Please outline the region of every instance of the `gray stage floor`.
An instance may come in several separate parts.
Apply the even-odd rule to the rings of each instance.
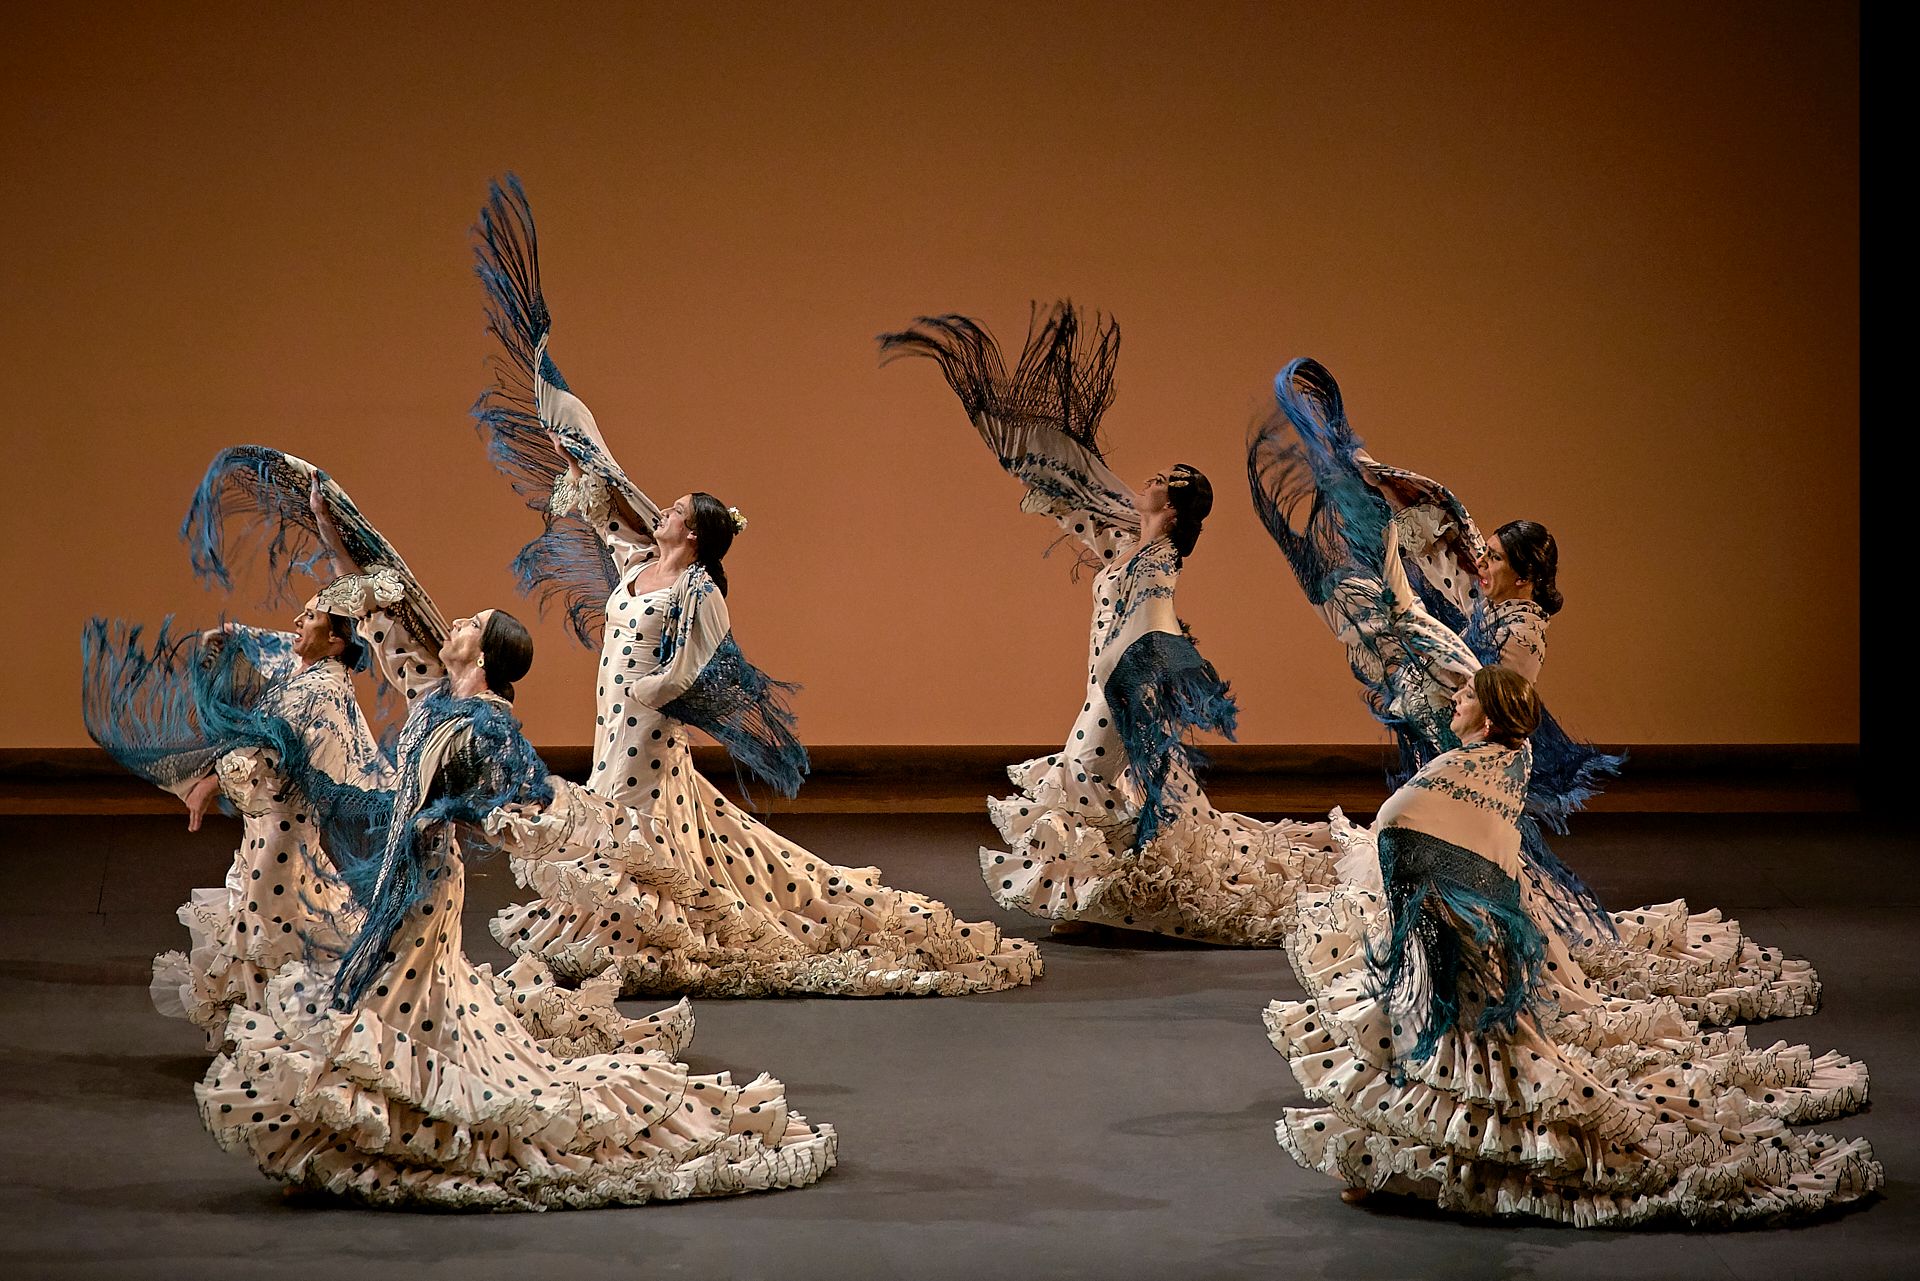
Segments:
[[[1389,1199],[1345,1207],[1332,1182],[1298,1169],[1272,1142],[1271,1120],[1301,1097],[1260,1027],[1264,1001],[1298,991],[1282,955],[1156,943],[1044,942],[1048,975],[1029,990],[950,1000],[699,1002],[695,1067],[779,1075],[796,1107],[839,1128],[841,1165],[814,1188],[715,1201],[578,1213],[472,1216],[379,1212],[284,1196],[245,1160],[221,1153],[200,1127],[190,1088],[206,1064],[197,1031],[154,1014],[145,995],[149,956],[185,939],[171,914],[191,886],[220,883],[237,826],[189,837],[178,819],[0,819],[0,1104],[0,1276],[52,1277],[658,1277],[1154,1278],[1159,1277],[1868,1277],[1910,1275],[1920,1213],[1913,1172],[1920,1141],[1913,948],[1920,911],[1910,840],[1854,817],[1594,816],[1560,848],[1615,907],[1683,896],[1736,914],[1753,936],[1815,959],[1826,986],[1818,1016],[1764,1027],[1761,1044],[1780,1036],[1864,1057],[1873,1070],[1873,1108],[1829,1128],[1870,1137],[1890,1176],[1886,1193],[1850,1211],[1795,1227],[1712,1234],[1677,1231],[1610,1233],[1448,1219]],[[891,884],[925,890],[1031,938],[1045,929],[998,912],[979,883],[970,851],[991,833],[982,818],[813,816],[780,819],[780,827],[840,863],[881,865]],[[497,862],[474,877],[467,936],[476,959],[502,959],[481,924],[512,886]]]

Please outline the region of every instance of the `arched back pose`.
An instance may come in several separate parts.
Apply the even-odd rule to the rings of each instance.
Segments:
[[[290,786],[275,754],[208,727],[197,714],[193,679],[233,637],[243,638],[250,663],[229,662],[229,696],[283,719],[298,731],[306,761],[336,783],[378,787],[388,768],[355,699],[348,668],[364,666],[366,652],[348,618],[333,611],[343,583],[333,583],[303,604],[287,633],[231,625],[175,638],[164,624],[149,647],[140,628],[93,618],[83,633],[83,716],[91,737],[128,768],[181,797],[189,812],[189,830],[199,831],[202,817],[223,796],[242,818],[243,836],[223,886],[194,890],[177,915],[190,934],[190,949],[156,956],[150,994],[160,1013],[193,1021],[216,1050],[224,1042],[232,1009],[263,1010],[269,980],[284,964],[301,958],[316,940],[323,949],[341,942],[333,924],[347,910],[346,892],[333,876],[318,828],[302,793]]]
[[[1082,921],[1231,945],[1275,946],[1284,941],[1299,888],[1330,879],[1332,864],[1322,851],[1326,824],[1262,823],[1212,808],[1194,775],[1197,757],[1184,740],[1196,730],[1232,733],[1236,712],[1225,683],[1199,654],[1174,608],[1174,589],[1212,504],[1212,486],[1197,470],[1183,463],[1156,473],[1136,493],[1108,468],[1097,440],[1100,418],[1112,400],[1119,327],[1096,320],[1085,332],[1078,312],[1064,301],[1035,316],[1017,366],[1009,373],[991,334],[964,316],[923,317],[909,330],[880,337],[883,357],[924,356],[937,362],[968,416],[1002,465],[1027,487],[1020,508],[1052,517],[1097,565],[1084,704],[1061,752],[1008,768],[1020,795],[987,802],[1008,850],[981,850],[983,877],[999,902],[1060,923]]]
[[[1352,885],[1304,902],[1290,955],[1307,999],[1272,1002],[1265,1015],[1269,1033],[1313,1107],[1289,1109],[1277,1125],[1278,1142],[1302,1165],[1342,1180],[1349,1200],[1377,1191],[1421,1197],[1459,1214],[1532,1216],[1580,1226],[1624,1227],[1676,1217],[1703,1227],[1805,1214],[1860,1198],[1885,1178],[1867,1143],[1784,1128],[1851,1110],[1866,1102],[1866,1068],[1831,1053],[1816,1060],[1801,1046],[1749,1051],[1743,1029],[1705,1035],[1667,1008],[1654,1035],[1624,1042],[1604,1036],[1591,1007],[1567,1009],[1547,970],[1554,924],[1524,891],[1519,821],[1527,795],[1531,734],[1541,713],[1530,682],[1510,669],[1481,667],[1457,688],[1449,727],[1458,744],[1429,760],[1387,800],[1378,817],[1379,888]]]
[[[1292,361],[1276,379],[1277,411],[1250,433],[1248,466],[1255,507],[1287,557],[1304,592],[1343,643],[1373,712],[1397,737],[1405,776],[1457,743],[1449,726],[1452,697],[1483,663],[1499,663],[1533,679],[1545,659],[1547,621],[1563,604],[1557,585],[1558,548],[1543,526],[1515,520],[1484,540],[1455,496],[1433,480],[1372,461],[1347,421],[1338,385],[1318,361]],[[1553,973],[1567,984],[1630,995],[1671,995],[1698,1020],[1719,1024],[1804,1014],[1818,1005],[1818,983],[1809,964],[1755,944],[1717,911],[1691,914],[1684,899],[1610,914],[1546,845],[1545,827],[1564,832],[1566,819],[1621,762],[1569,737],[1544,710],[1530,741],[1530,783],[1521,817],[1523,885],[1541,915],[1554,921]],[[1334,836],[1355,849],[1342,871],[1366,873],[1373,859],[1362,835],[1336,822]]]
[[[561,377],[547,351],[551,321],[540,285],[534,225],[523,189],[511,178],[494,188],[476,230],[478,272],[491,297],[490,328],[505,348],[497,382],[475,410],[497,466],[545,520],[545,532],[522,551],[515,565],[523,588],[564,603],[578,639],[600,652],[591,790],[653,818],[660,836],[649,857],[623,867],[611,888],[587,893],[564,865],[516,865],[516,873],[540,898],[502,911],[492,923],[496,938],[519,953],[541,955],[565,979],[615,973],[624,991],[726,995],[949,995],[995,990],[1027,982],[1041,973],[1037,950],[986,923],[960,921],[937,900],[882,885],[879,869],[839,867],[793,843],[733,805],[693,767],[692,729],[704,731],[725,745],[737,763],[791,796],[807,763],[781,696],[786,689],[746,661],[732,637],[723,558],[744,522],[708,494],[688,493],[662,511],[615,464],[591,413]]]
[[[336,787],[306,763],[285,721],[248,707],[223,708],[239,732],[271,745],[319,813],[361,916],[330,978],[292,964],[272,982],[266,1015],[230,1025],[234,1050],[216,1059],[197,1091],[204,1120],[225,1148],[247,1151],[271,1178],[383,1205],[421,1204],[502,1209],[584,1208],[804,1185],[832,1166],[834,1135],[789,1112],[779,1083],[764,1076],[738,1087],[725,1076],[695,1076],[665,1053],[636,1048],[557,1059],[514,1018],[510,1001],[462,952],[465,850],[475,844],[503,847],[521,859],[603,857],[622,846],[648,844],[648,822],[550,775],[512,716],[513,685],[532,663],[531,637],[504,611],[482,610],[433,633],[439,614],[390,547],[340,491],[298,460],[275,454],[258,471],[226,477],[287,518],[274,535],[315,539],[362,579],[354,609],[387,679],[406,694],[409,714],[399,733],[391,789]],[[219,519],[208,530],[218,560]]]
[[[210,583],[232,589],[235,536],[243,556],[261,543],[269,571],[263,584],[269,604],[291,595],[291,569],[329,560],[342,572],[317,598],[362,664],[369,653],[394,696],[418,697],[425,686],[394,684],[395,665],[403,662],[395,637],[424,637],[423,647],[434,650],[447,631],[440,612],[405,563],[339,487],[305,460],[257,445],[226,448],[211,462],[181,528],[197,574]],[[618,988],[606,983],[574,994],[557,987],[544,967],[529,961],[493,978],[525,1026],[550,1052],[565,1055],[641,1047],[677,1051],[692,1038],[691,1008],[680,1007],[637,1021],[622,1016],[614,1006]],[[271,749],[249,748],[222,757],[222,774],[238,807],[269,805],[255,859],[277,858],[284,848],[305,850],[308,866],[340,840],[352,842],[341,854],[350,859],[365,839],[361,824],[321,833],[312,799],[286,785],[284,767]],[[348,681],[324,670],[304,681],[337,676],[321,697],[248,706],[255,711],[273,711],[296,723],[316,721],[306,759],[332,783],[378,790],[393,787],[392,762],[383,757],[375,768],[343,773],[330,765],[342,755],[315,739],[367,734]],[[306,910],[307,960],[328,971],[338,951],[340,922],[352,933],[353,908],[337,879],[321,872],[297,889]],[[240,647],[236,669],[247,670],[253,657],[269,670],[282,660],[265,640]],[[230,738],[245,717],[206,728],[191,714],[175,720]],[[164,955],[156,965],[156,999],[178,968]],[[301,924],[281,932],[291,955],[299,955]],[[232,703],[243,684],[227,680],[217,700]],[[183,684],[150,681],[181,703]],[[188,708],[203,712],[207,699],[184,695]]]

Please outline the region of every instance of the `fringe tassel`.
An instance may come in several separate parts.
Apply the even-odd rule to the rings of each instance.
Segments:
[[[511,174],[489,185],[489,198],[472,230],[476,275],[487,293],[487,330],[501,346],[488,362],[495,378],[470,411],[487,448],[489,461],[530,508],[541,514],[544,530],[520,550],[511,566],[520,592],[535,598],[542,615],[557,602],[567,617],[569,629],[583,647],[596,648],[605,623],[604,606],[617,578],[611,559],[592,529],[575,516],[557,517],[550,510],[554,480],[568,469],[570,459],[555,447],[537,412],[537,383],[541,379],[564,391],[569,387],[541,343],[551,332],[552,318],[541,287],[536,229],[528,197],[518,177]]]
[[[88,735],[126,769],[161,788],[172,788],[205,773],[226,748],[214,740],[199,719],[194,693],[194,672],[200,660],[199,632],[173,635],[174,619],[170,615],[147,643],[143,625],[94,617],[84,626],[82,637],[82,713]]]
[[[1406,1058],[1417,1063],[1429,1057],[1471,1004],[1481,1007],[1475,1026],[1479,1033],[1514,1032],[1520,1017],[1540,1007],[1546,957],[1546,938],[1522,908],[1518,883],[1474,852],[1408,828],[1389,827],[1381,831],[1378,848],[1392,916],[1391,934],[1384,954],[1367,944],[1376,996],[1386,996],[1389,1009],[1417,1008],[1420,1027]],[[1415,992],[1425,999],[1405,999]]]
[[[752,773],[787,798],[795,797],[810,768],[808,753],[794,731],[797,719],[787,700],[802,687],[794,683],[775,680],[746,660],[730,632],[686,692],[660,709],[666,715],[706,732],[728,750],[744,795],[747,791],[744,771]]]
[[[1015,428],[1049,427],[1061,432],[1103,462],[1104,449],[1099,430],[1101,418],[1113,402],[1120,333],[1117,323],[1095,314],[1086,328],[1072,302],[1063,300],[1042,311],[1037,302],[1031,309],[1029,327],[1019,362],[1009,378],[997,342],[985,328],[968,317],[953,314],[917,318],[911,329],[879,336],[883,363],[906,355],[933,358],[968,413],[1009,468],[1020,460],[1009,457],[1005,439],[989,434],[988,419]]]
[[[1136,821],[1133,848],[1137,851],[1149,845],[1163,825],[1178,820],[1177,808],[1165,796],[1166,783],[1176,763],[1195,774],[1206,765],[1205,755],[1185,740],[1192,731],[1212,731],[1232,740],[1237,726],[1237,709],[1228,686],[1186,636],[1151,631],[1130,643],[1103,687],[1127,755],[1127,763],[1144,795]]]
[[[311,574],[327,557],[308,503],[312,477],[320,477],[323,500],[346,548],[363,570],[392,569],[405,586],[405,598],[393,607],[416,635],[437,645],[446,637],[447,623],[391,543],[366,519],[345,491],[310,462],[259,444],[229,447],[215,456],[195,493],[181,528],[195,575],[231,590],[234,564],[263,550],[269,571],[263,603],[281,606],[303,598],[292,589],[291,570]]]
[[[1338,385],[1326,368],[1308,357],[1291,361],[1275,379],[1276,411],[1254,426],[1248,438],[1248,478],[1256,511],[1287,559],[1302,588],[1316,608],[1329,598],[1340,577],[1357,570],[1379,576],[1382,572],[1385,531],[1392,514],[1387,502],[1366,482],[1352,458],[1362,444],[1347,422]]]

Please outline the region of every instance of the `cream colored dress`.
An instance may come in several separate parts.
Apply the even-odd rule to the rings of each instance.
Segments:
[[[1453,696],[1488,659],[1537,682],[1546,656],[1549,615],[1532,600],[1487,601],[1478,582],[1487,542],[1462,504],[1445,487],[1425,476],[1379,463],[1367,454],[1347,423],[1337,382],[1317,361],[1291,362],[1275,382],[1279,412],[1254,429],[1248,447],[1254,506],[1289,558],[1315,606],[1347,651],[1349,665],[1376,716],[1393,729],[1410,766],[1455,745],[1449,724]],[[1536,785],[1525,822],[1534,828],[1519,878],[1537,916],[1555,921],[1555,971],[1570,990],[1602,992],[1639,999],[1670,996],[1690,1018],[1717,1025],[1806,1014],[1818,1007],[1819,983],[1809,963],[1753,941],[1718,909],[1695,913],[1684,899],[1608,913],[1570,876],[1555,877]],[[1370,837],[1336,815],[1331,832],[1346,872],[1377,888],[1378,872]],[[1570,739],[1549,719],[1533,737],[1537,749],[1605,760]]]
[[[961,920],[937,899],[884,885],[878,867],[841,867],[783,837],[726,798],[693,766],[691,729],[668,711],[730,640],[731,624],[725,597],[697,564],[659,591],[636,593],[633,580],[657,553],[650,531],[659,511],[613,467],[591,414],[576,396],[540,379],[540,420],[562,436],[583,443],[587,469],[557,477],[552,512],[587,522],[604,547],[614,575],[601,640],[590,792],[645,815],[656,827],[653,845],[643,856],[593,857],[569,863],[515,861],[515,875],[538,897],[503,910],[491,924],[495,939],[525,957],[537,957],[568,982],[613,975],[623,992],[739,996],[813,994],[844,996],[953,995],[992,991],[1029,982],[1042,972],[1033,944],[1004,937],[992,923]],[[624,520],[609,496],[615,485],[642,518],[644,529]]]
[[[1749,1047],[1744,1029],[1705,1034],[1668,996],[1644,1001],[1580,992],[1555,979],[1511,1032],[1477,1030],[1476,1016],[1486,994],[1468,988],[1459,1018],[1424,1060],[1410,1057],[1422,1005],[1411,998],[1441,953],[1422,949],[1408,984],[1385,993],[1368,957],[1384,954],[1393,918],[1376,880],[1304,898],[1289,954],[1307,999],[1272,1002],[1265,1015],[1268,1032],[1313,1106],[1288,1110],[1277,1126],[1278,1142],[1300,1163],[1358,1188],[1416,1196],[1461,1213],[1536,1217],[1582,1226],[1626,1227],[1669,1217],[1707,1226],[1804,1214],[1856,1199],[1880,1186],[1884,1176],[1865,1141],[1794,1132],[1789,1126],[1849,1112],[1866,1102],[1866,1068],[1834,1053],[1816,1057],[1803,1046]],[[1521,873],[1517,820],[1524,790],[1524,754],[1483,742],[1446,752],[1423,768],[1384,805],[1372,834],[1397,826],[1444,843],[1458,860],[1483,860],[1511,879]],[[1552,923],[1534,915],[1534,928],[1551,940]]]
[[[1055,921],[1082,921],[1227,945],[1276,946],[1284,944],[1300,889],[1331,884],[1334,871],[1326,822],[1259,821],[1214,808],[1184,760],[1170,762],[1163,795],[1173,815],[1144,848],[1135,848],[1136,827],[1146,795],[1107,700],[1106,681],[1127,648],[1149,632],[1180,633],[1172,602],[1182,560],[1164,539],[1141,546],[1137,520],[1069,506],[1030,490],[1022,509],[1049,513],[1103,565],[1092,584],[1093,609],[1083,706],[1060,751],[1008,767],[1019,794],[988,800],[988,812],[1008,847],[980,850],[982,878],[1001,905]]]
[[[522,956],[497,975],[486,965],[475,967],[495,984],[503,1000],[547,1051],[561,1057],[626,1050],[656,1049],[676,1054],[691,1043],[696,1026],[690,1004],[685,1000],[637,1019],[622,1015],[614,1004],[621,993],[616,978],[604,977],[572,987],[559,983],[538,956]],[[354,619],[383,679],[412,706],[446,679],[438,652],[439,638],[418,635],[420,611],[397,608],[404,594],[399,580],[377,569],[355,580],[362,586],[358,597],[341,608]],[[575,845],[547,852],[545,858],[582,894],[606,893],[611,880],[603,875],[597,881],[577,870],[580,865],[604,865],[612,850],[637,845],[629,835],[644,826],[642,819],[616,804],[602,802],[598,822],[578,825]]]
[[[1025,486],[1020,509],[1052,518],[1095,572],[1084,703],[1060,752],[1008,767],[1018,795],[988,800],[988,810],[1007,848],[980,850],[983,881],[1001,905],[1058,922],[1082,921],[1228,945],[1280,946],[1292,924],[1295,898],[1302,887],[1331,883],[1326,823],[1264,823],[1213,808],[1192,771],[1197,757],[1177,740],[1194,724],[1230,725],[1232,709],[1218,678],[1193,649],[1173,605],[1182,558],[1166,538],[1145,542],[1130,488],[1107,466],[1100,445],[1100,420],[1113,399],[1119,325],[1061,302],[1034,311],[1018,361],[1009,370],[993,335],[971,317],[922,316],[907,330],[880,336],[883,360],[916,355],[935,361],[995,460]],[[1201,716],[1164,715],[1154,759],[1132,760],[1108,692],[1109,679],[1125,663],[1121,688],[1143,710],[1150,700],[1137,692],[1171,671],[1158,665],[1161,656],[1205,672],[1212,705]]]
[[[264,1009],[270,979],[282,967],[307,955],[311,943],[323,948],[339,941],[335,921],[346,906],[345,890],[331,877],[320,833],[302,797],[288,785],[270,748],[244,748],[219,756],[214,767],[223,794],[242,816],[242,841],[222,886],[195,890],[177,912],[191,939],[188,950],[164,952],[154,959],[151,995],[160,1013],[189,1020],[206,1033],[211,1048],[219,1048],[232,1008]],[[334,658],[303,665],[292,650],[293,635],[247,629],[262,660],[263,708],[288,720],[302,735],[312,764],[337,781],[377,786],[384,762],[360,712],[346,668]],[[194,779],[172,789],[182,794]]]
[[[274,1179],[375,1204],[497,1209],[586,1208],[800,1186],[820,1178],[834,1163],[834,1133],[791,1112],[779,1083],[763,1075],[742,1086],[725,1074],[697,1075],[664,1052],[633,1049],[559,1059],[537,1045],[485,970],[470,963],[462,951],[464,864],[460,837],[444,824],[422,835],[428,891],[393,935],[375,987],[351,1010],[329,1009],[329,981],[294,964],[273,979],[264,1012],[235,1011],[227,1030],[234,1049],[216,1058],[197,1092],[204,1121],[226,1149],[246,1152]],[[486,823],[488,841],[529,862],[644,840],[630,820],[606,802],[554,778],[550,803],[494,812]],[[465,752],[472,731],[460,717],[435,721],[419,711],[431,702],[410,682],[415,709],[400,737],[400,769],[417,771],[420,795],[428,795],[447,762]],[[434,655],[399,644],[376,610],[369,627],[417,679],[434,672]]]

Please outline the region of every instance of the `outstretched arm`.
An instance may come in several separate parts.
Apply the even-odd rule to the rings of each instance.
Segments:
[[[541,286],[535,225],[527,195],[512,175],[493,185],[473,231],[477,275],[488,293],[487,326],[501,346],[492,363],[496,377],[473,411],[493,465],[528,505],[542,516],[543,532],[519,551],[512,567],[521,590],[538,598],[543,607],[557,599],[565,609],[575,636],[584,646],[597,647],[607,598],[624,576],[652,553],[652,530],[659,511],[615,462],[587,406],[571,392],[548,350],[552,319]]]

